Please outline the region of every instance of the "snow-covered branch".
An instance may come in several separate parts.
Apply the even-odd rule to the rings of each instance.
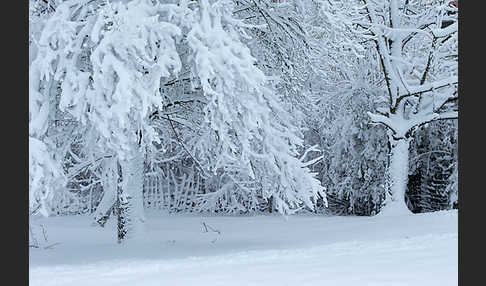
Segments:
[[[431,30],[432,34],[436,37],[439,38],[446,37],[458,31],[458,23],[456,20],[454,23],[444,28],[434,29]]]

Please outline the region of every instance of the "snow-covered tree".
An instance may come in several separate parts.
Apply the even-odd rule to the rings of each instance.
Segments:
[[[278,97],[270,87],[263,72],[255,66],[255,59],[248,48],[241,42],[239,33],[243,33],[246,25],[242,22],[227,16],[233,10],[229,1],[218,1],[210,6],[201,0],[199,24],[188,33],[189,45],[194,53],[194,69],[198,73],[201,89],[209,100],[204,112],[206,121],[213,132],[205,134],[211,136],[211,152],[200,150],[213,157],[206,161],[211,163],[210,171],[215,172],[220,168],[228,179],[225,186],[216,192],[231,196],[234,188],[240,193],[249,192],[248,198],[254,201],[256,193],[254,188],[255,184],[265,199],[273,198],[275,209],[286,214],[304,205],[312,208],[312,200],[322,188],[319,182],[307,168],[303,158],[298,158],[298,147],[302,147],[302,140],[296,127],[292,125],[290,114],[282,108],[282,104]],[[211,200],[215,201],[214,194],[210,194]]]
[[[126,4],[118,2],[98,6],[94,3],[82,1],[65,1],[57,6],[53,15],[48,19],[40,37],[37,59],[30,65],[31,73],[39,69],[46,80],[53,80],[61,82],[59,109],[68,113],[78,121],[97,131],[97,145],[108,154],[117,158],[122,170],[123,183],[118,198],[127,208],[119,209],[121,216],[128,216],[127,221],[135,222],[143,218],[141,193],[142,189],[143,151],[144,146],[158,140],[158,136],[146,120],[151,110],[163,104],[158,95],[158,87],[161,78],[177,71],[181,67],[174,43],[174,37],[180,34],[179,28],[167,22],[160,22],[157,7],[149,1],[132,1]],[[33,85],[43,80],[32,77]],[[125,237],[119,235],[120,240]]]
[[[311,208],[318,192],[322,191],[320,184],[306,166],[321,158],[310,159],[298,156],[303,142],[300,132],[292,123],[292,116],[282,107],[282,103],[271,82],[256,65],[257,61],[243,41],[248,24],[231,16],[234,6],[232,1],[179,1],[177,5],[146,0],[120,1],[112,2],[71,0],[59,3],[40,29],[36,55],[31,64],[31,127],[35,136],[41,136],[49,124],[49,112],[62,112],[83,128],[77,131],[84,138],[86,161],[81,166],[96,162],[101,171],[98,175],[104,189],[104,196],[94,216],[102,225],[116,197],[116,208],[118,215],[118,237],[120,242],[137,230],[140,222],[144,220],[142,196],[144,171],[154,150],[164,152],[172,144],[177,142],[208,183],[212,173],[224,183],[200,199],[201,208],[223,198],[239,196],[248,202],[259,195],[266,199],[272,198],[276,209],[286,214],[305,206]],[[173,108],[182,106],[189,102],[193,112],[184,112],[191,117],[184,121],[172,115]],[[42,93],[41,84],[56,85],[56,92]],[[174,123],[180,124],[179,128],[188,132],[179,135]],[[242,202],[237,200],[229,200],[234,207]],[[75,166],[69,169],[74,172],[83,168]]]
[[[304,84],[304,88],[300,90],[301,95],[297,101],[302,105],[308,105],[303,108],[305,117],[299,118],[305,134],[306,145],[310,146],[317,145],[317,149],[323,152],[323,160],[312,166],[312,170],[318,171],[321,184],[326,187],[329,198],[329,208],[318,208],[322,211],[336,213],[368,214],[379,209],[382,195],[383,173],[386,162],[383,162],[383,147],[387,144],[380,144],[379,135],[382,129],[369,130],[369,121],[365,110],[374,110],[377,99],[377,92],[375,84],[379,81],[375,67],[371,64],[374,54],[364,48],[360,43],[362,39],[352,26],[350,12],[355,8],[352,2],[330,1],[315,1],[300,1],[304,11],[303,23],[310,49],[308,54],[310,63]]]
[[[388,171],[389,181],[389,199],[385,207],[385,212],[394,212],[409,213],[404,200],[409,168],[409,146],[415,130],[435,120],[456,119],[458,113],[455,103],[458,97],[457,86],[457,7],[449,6],[447,1],[434,1],[428,2],[420,1],[376,0],[362,0],[361,18],[353,19],[354,23],[363,29],[363,35],[374,42],[386,88],[385,93],[388,98],[380,111],[369,114],[374,122],[386,126],[388,130],[388,140],[390,147],[390,163]],[[443,27],[444,20],[451,20],[453,24]]]
[[[315,125],[306,133],[307,140],[319,146],[323,151],[324,159],[313,167],[313,171],[318,171],[320,180],[325,187],[328,196],[329,206],[321,211],[339,214],[370,215],[379,211],[384,197],[384,189],[385,181],[383,176],[387,165],[387,145],[382,139],[386,134],[384,128],[372,128],[371,123],[366,111],[373,110],[376,96],[364,80],[360,88],[357,81],[341,85],[340,91],[335,93],[321,94],[321,98],[316,106],[319,116],[315,121]]]

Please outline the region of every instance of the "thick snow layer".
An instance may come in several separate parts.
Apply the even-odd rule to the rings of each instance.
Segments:
[[[116,245],[114,221],[110,220],[104,229],[91,226],[88,217],[59,217],[34,220],[33,225],[43,224],[47,230],[49,243],[61,243],[49,250],[30,249],[30,285],[84,285],[118,285],[212,285],[341,285],[379,286],[384,285],[457,285],[457,210],[415,215],[364,217],[337,217],[293,216],[286,219],[280,216],[222,217],[175,216],[148,214],[144,235],[125,245]],[[204,232],[203,223],[220,232]]]

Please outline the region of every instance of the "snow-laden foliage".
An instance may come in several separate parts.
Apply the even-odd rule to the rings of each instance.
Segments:
[[[208,99],[208,103],[204,111],[206,121],[214,132],[211,136],[213,141],[211,151],[213,165],[208,170],[214,172],[221,168],[230,181],[223,184],[230,184],[216,191],[229,196],[235,189],[239,192],[250,192],[253,200],[259,188],[265,198],[272,198],[277,210],[287,214],[303,202],[307,207],[312,208],[312,199],[321,189],[320,184],[305,167],[305,163],[299,160],[297,147],[302,146],[302,139],[298,137],[298,130],[289,123],[290,114],[281,108],[279,100],[272,90],[268,88],[264,73],[254,65],[255,61],[247,47],[239,41],[238,26],[231,27],[230,22],[239,23],[235,20],[224,16],[232,10],[229,2],[217,2],[211,6],[201,1],[199,24],[193,27],[188,36],[188,44],[194,52],[194,64],[193,68],[198,75],[202,90]],[[254,186],[257,180],[256,190],[251,190],[247,185]],[[211,194],[212,200],[216,194]]]
[[[385,135],[383,128],[372,129],[366,111],[375,110],[384,94],[375,86],[381,80],[373,64],[374,54],[366,49],[360,42],[362,39],[352,25],[349,14],[354,8],[351,2],[327,1],[308,1],[304,3],[306,8],[305,26],[311,40],[312,50],[311,56],[312,68],[306,83],[306,91],[302,93],[312,104],[307,107],[305,136],[307,145],[316,145],[323,153],[323,160],[311,168],[319,171],[319,178],[328,195],[329,207],[324,209],[319,205],[320,211],[343,214],[352,214],[369,215],[379,210],[383,195],[384,173],[387,164],[386,151],[386,142],[382,142],[381,136]]]
[[[49,149],[48,145],[33,137],[29,137],[29,208],[31,211],[38,210],[45,216],[49,215],[48,207],[49,207],[50,200],[54,194],[54,188],[60,188],[64,183],[63,179],[64,179],[61,167],[50,155],[53,151]]]
[[[305,17],[308,10],[303,6],[307,1],[296,0],[280,1],[276,2],[263,0],[245,0],[236,2],[234,12],[237,17],[256,27],[248,31],[252,37],[248,44],[253,51],[254,56],[258,59],[257,66],[267,74],[278,78],[276,88],[281,97],[286,101],[285,108],[294,113],[299,125],[303,117],[302,110],[305,104],[305,98],[302,93],[307,78],[312,69],[310,58],[312,41],[305,28]]]
[[[261,70],[246,43],[250,36],[247,31],[255,26],[232,17],[234,3],[228,0],[169,3],[143,0],[106,2],[70,0],[58,3],[30,44],[35,49],[30,67],[30,127],[32,136],[45,144],[52,141],[46,132],[52,128],[59,114],[71,121],[71,129],[63,130],[61,138],[76,138],[80,140],[65,140],[63,156],[54,158],[63,163],[64,169],[49,170],[56,179],[66,173],[70,185],[84,171],[84,179],[92,175],[90,190],[101,183],[104,193],[95,216],[96,221],[109,214],[114,203],[122,226],[119,233],[119,240],[129,235],[132,224],[144,220],[142,195],[144,172],[165,163],[175,163],[171,169],[192,165],[204,182],[195,201],[199,210],[254,211],[262,201],[270,200],[277,211],[287,214],[305,206],[311,209],[322,186],[306,166],[322,159],[304,151],[302,134],[294,124],[294,117],[285,109],[272,80]],[[107,167],[114,158],[118,166]]]
[[[52,82],[52,78],[50,73],[51,67],[47,64],[45,66],[39,58],[48,56],[42,50],[40,46],[46,44],[44,38],[39,38],[40,31],[45,24],[45,20],[51,10],[41,5],[37,2],[29,2],[29,62],[31,66],[29,70],[29,209],[33,214],[39,209],[43,215],[49,215],[49,201],[54,195],[54,191],[60,188],[64,182],[63,170],[61,162],[55,157],[55,143],[47,137],[47,133],[49,125],[54,123],[53,119],[56,109],[54,105],[56,99],[54,95],[56,84]],[[48,62],[53,59],[47,59]]]
[[[160,22],[157,7],[146,1],[132,1],[126,4],[116,2],[101,8],[96,16],[89,17],[81,30],[76,35],[76,40],[71,42],[72,47],[67,57],[60,58],[59,66],[62,70],[62,99],[59,107],[63,110],[67,110],[78,120],[92,125],[102,137],[101,143],[106,144],[106,148],[115,151],[121,160],[125,160],[126,152],[130,152],[134,145],[142,144],[142,140],[148,144],[159,139],[146,119],[150,111],[162,105],[159,90],[160,79],[180,70],[180,61],[175,48],[174,37],[180,35],[180,28],[167,22]],[[78,63],[85,46],[90,46],[89,62],[82,68]]]
[[[288,214],[303,209],[345,214],[369,215],[379,212],[388,189],[388,207],[394,202],[403,211],[406,201],[423,211],[447,208],[457,203],[457,157],[454,143],[444,145],[430,136],[454,140],[453,129],[434,121],[457,117],[457,9],[440,0],[426,4],[422,1],[262,0],[129,0],[119,1],[89,0],[31,1],[29,7],[29,187],[31,210],[42,210],[42,214],[90,213],[102,227],[113,213],[119,218],[119,239],[132,234],[145,219],[143,208],[163,208],[172,212],[222,212],[226,213],[277,212]],[[434,151],[433,166],[425,172],[424,161]],[[440,202],[428,202],[426,196],[440,193]],[[448,152],[446,156],[438,156],[440,150]]]
[[[314,166],[313,170],[318,170],[320,180],[325,187],[329,202],[329,212],[343,214],[370,215],[379,211],[384,195],[385,180],[383,175],[387,165],[387,145],[382,139],[386,134],[384,128],[372,128],[371,123],[366,113],[367,110],[373,110],[373,98],[377,96],[364,87],[356,88],[343,87],[340,93],[330,95],[322,98],[317,107],[321,116],[307,136],[313,143],[318,144],[323,151],[324,156],[323,160]]]

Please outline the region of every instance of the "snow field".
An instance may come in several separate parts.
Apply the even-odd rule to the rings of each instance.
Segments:
[[[287,219],[277,216],[233,217],[200,217],[184,215],[170,216],[149,213],[144,235],[123,246],[115,244],[114,223],[111,219],[104,230],[90,225],[88,217],[66,217],[39,219],[32,224],[44,224],[48,230],[50,242],[61,242],[55,248],[47,250],[30,249],[30,285],[211,285],[418,285],[457,285],[457,211],[450,211],[426,214],[385,217],[339,217],[293,216]],[[202,222],[221,232],[203,232]]]

